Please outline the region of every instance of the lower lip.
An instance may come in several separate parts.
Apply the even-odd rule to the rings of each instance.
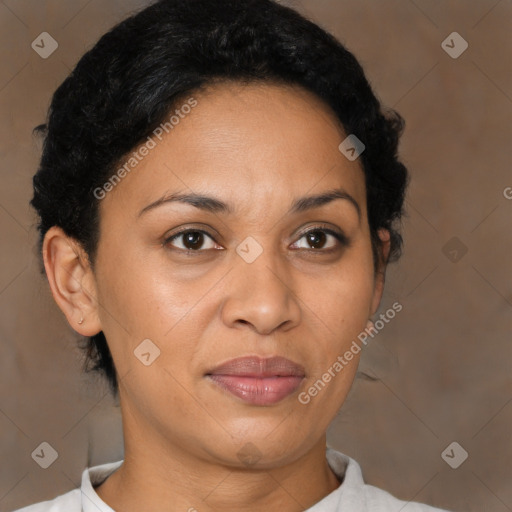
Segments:
[[[279,402],[296,391],[304,377],[296,376],[268,377],[262,378],[237,376],[233,375],[209,375],[208,377],[219,386],[240,398],[247,403],[254,405],[271,405]]]

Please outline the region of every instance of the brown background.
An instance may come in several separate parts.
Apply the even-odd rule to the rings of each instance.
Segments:
[[[505,198],[506,187],[512,187],[511,158],[512,67],[511,62],[512,1],[508,0],[441,1],[437,0],[307,0],[288,2],[335,34],[360,60],[383,103],[398,109],[408,123],[401,150],[412,175],[403,232],[406,243],[403,259],[389,269],[382,313],[397,299],[404,309],[369,343],[359,369],[378,376],[379,380],[356,379],[352,392],[329,432],[330,445],[358,459],[367,481],[404,499],[422,501],[455,511],[504,512],[512,509],[511,265],[512,244],[511,227],[512,200]],[[40,144],[31,134],[32,128],[43,121],[52,93],[81,56],[109,27],[146,2],[141,0],[5,0],[0,3],[0,229],[1,239],[0,266],[0,512],[59,495],[79,485],[82,468],[123,457],[119,414],[105,388],[81,372],[76,337],[53,302],[46,281],[39,275],[35,250],[35,217],[28,205],[32,193],[31,180],[40,156]],[[44,440],[58,451],[59,459],[45,471],[33,462],[31,452]],[[45,30],[60,43],[56,52],[45,60],[31,49],[31,42]],[[470,455],[458,469],[449,468],[440,455],[452,441],[457,441]],[[453,60],[440,45],[454,30],[470,43],[468,50]],[[455,236],[454,246],[444,247]]]

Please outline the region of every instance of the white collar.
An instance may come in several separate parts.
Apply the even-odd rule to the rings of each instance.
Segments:
[[[116,462],[100,465],[85,469],[82,474],[81,491],[81,510],[84,512],[116,512],[104,502],[95,491],[94,486],[100,485],[109,476],[122,465],[123,460],[121,460]]]
[[[364,483],[360,467],[358,463],[350,457],[326,446],[326,457],[329,465],[333,471],[342,482],[340,486],[304,512],[319,512],[345,510],[344,503],[351,503],[350,512],[362,512],[366,509],[363,497],[364,493],[363,489]],[[123,460],[100,465],[85,469],[82,474],[81,490],[82,512],[89,512],[116,512],[104,502],[95,491],[94,487],[99,485],[122,465]]]

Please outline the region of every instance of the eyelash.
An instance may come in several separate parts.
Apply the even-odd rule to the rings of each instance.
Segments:
[[[350,240],[343,234],[330,229],[319,226],[315,226],[315,227],[304,232],[300,236],[297,240],[297,242],[309,234],[312,233],[322,232],[332,236],[337,240],[342,248],[350,246]],[[201,233],[209,237],[215,242],[214,238],[211,234],[204,230],[195,228],[186,228],[165,239],[163,245],[168,246],[173,241],[181,236],[190,233]],[[307,250],[312,253],[329,254],[339,249],[341,247],[331,247],[327,249],[297,249],[300,250]],[[196,250],[188,249],[172,248],[172,250],[178,251],[186,254],[195,255],[206,251],[201,249]]]

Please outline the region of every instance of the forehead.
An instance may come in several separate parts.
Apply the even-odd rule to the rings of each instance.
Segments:
[[[238,198],[239,208],[250,204],[251,198],[272,196],[279,200],[342,186],[352,195],[358,197],[362,208],[365,204],[364,176],[359,161],[348,161],[337,148],[346,135],[341,124],[328,105],[311,93],[298,86],[225,82],[209,86],[177,103],[166,121],[174,114],[173,125],[169,124],[160,137],[151,136],[154,146],[106,198],[105,203],[122,200],[123,205],[140,209],[166,192],[181,192],[212,193],[234,204]],[[195,103],[194,108],[180,108],[190,103],[191,97]]]

